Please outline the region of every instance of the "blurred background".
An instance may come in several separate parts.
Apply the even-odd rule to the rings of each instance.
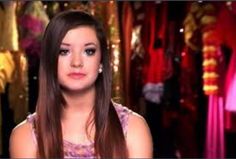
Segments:
[[[8,147],[10,133],[17,124],[26,119],[27,115],[34,112],[38,94],[38,76],[40,49],[40,43],[45,28],[51,18],[61,11],[74,9],[88,12],[96,16],[103,24],[107,33],[113,78],[112,92],[113,100],[118,102],[140,114],[145,118],[151,130],[154,145],[154,158],[236,158],[235,146],[236,142],[236,104],[235,100],[236,94],[236,2],[232,1],[166,1],[72,1],[18,1],[0,1],[0,157],[9,157]]]

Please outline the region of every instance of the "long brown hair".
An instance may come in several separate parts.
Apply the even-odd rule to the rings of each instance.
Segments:
[[[42,43],[42,50],[40,62],[40,71],[39,94],[36,111],[37,113],[36,127],[38,146],[38,156],[44,158],[52,158],[56,157],[60,158],[64,158],[63,147],[63,140],[61,122],[62,107],[65,106],[66,102],[62,95],[59,83],[58,84],[57,69],[58,55],[61,42],[66,33],[71,29],[81,26],[91,26],[96,32],[97,37],[99,41],[102,55],[101,62],[103,66],[103,72],[98,77],[95,83],[96,91],[95,105],[94,110],[95,114],[94,118],[95,130],[95,152],[97,156],[104,157],[112,157],[127,158],[127,148],[121,124],[115,109],[111,101],[111,72],[106,37],[103,27],[94,17],[86,13],[79,11],[64,11],[54,17],[49,23],[45,31]]]

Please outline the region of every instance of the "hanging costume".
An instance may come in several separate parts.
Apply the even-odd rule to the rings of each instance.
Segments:
[[[0,54],[0,68],[1,66],[0,75],[1,79],[0,80],[1,105],[2,115],[2,131],[1,129],[3,139],[1,139],[4,145],[3,150],[3,157],[8,157],[8,146],[10,133],[15,124],[23,120],[27,114],[27,100],[26,96],[27,92],[26,85],[26,79],[23,79],[26,68],[26,60],[22,52],[19,51],[18,44],[18,35],[16,17],[16,7],[17,3],[14,1],[8,1],[4,2],[1,2],[0,15],[0,49],[1,53]],[[17,88],[13,87],[17,85]],[[16,97],[14,99],[11,97]]]
[[[214,23],[214,26],[207,34],[203,35],[203,42],[212,47],[208,49],[202,50],[208,55],[203,55],[207,58],[210,53],[214,53],[216,60],[208,63],[218,63],[217,74],[217,87],[216,92],[212,92],[209,96],[208,126],[205,157],[210,158],[225,158],[225,147],[224,143],[225,129],[223,128],[231,129],[236,125],[229,122],[235,122],[230,119],[232,114],[230,112],[236,111],[235,97],[236,93],[236,84],[235,80],[236,70],[236,58],[235,54],[236,44],[236,35],[234,31],[236,26],[236,22],[235,20],[236,16],[235,12],[236,10],[234,2],[227,8],[227,3],[225,2],[218,6],[217,19],[216,23]],[[224,45],[232,49],[232,52],[228,66],[226,66],[226,58],[228,53],[222,49],[223,44]],[[214,67],[209,67],[212,71]],[[210,51],[207,53],[206,50]],[[209,38],[206,37],[209,36]]]
[[[41,39],[42,37],[47,24],[48,24],[49,20],[42,3],[41,1],[28,1],[30,2],[25,2],[23,3],[19,12],[18,18],[19,32],[19,38],[20,48],[24,51],[26,56],[28,60],[28,75],[27,73],[28,81],[28,90],[29,98],[28,96],[29,112],[33,113],[35,109],[38,93],[38,79],[39,61],[39,57],[41,49]]]
[[[13,59],[11,53],[7,50],[17,50],[18,48],[17,37],[14,38],[12,29],[16,30],[16,26],[12,24],[14,21],[12,17],[13,14],[14,16],[15,3],[9,2],[0,2],[1,3],[0,12],[0,91],[1,95],[5,92],[6,86],[8,82],[11,82],[12,76],[13,71],[15,67]],[[6,107],[9,108],[9,105],[5,106],[6,105],[2,105],[2,100],[0,96],[0,148],[0,154],[5,153],[6,148],[2,146],[2,143],[5,147],[5,138],[3,142],[3,140],[5,133],[6,129],[5,128],[5,123],[7,119],[5,119],[5,114],[8,112],[2,112]],[[14,35],[17,36],[17,34]]]
[[[146,99],[157,104],[160,103],[162,95],[163,95],[163,82],[165,79],[165,57],[164,52],[165,42],[164,37],[165,39],[165,34],[167,21],[166,16],[167,18],[167,7],[166,3],[163,3],[162,7],[156,9],[156,4],[154,3],[148,3],[145,5],[147,5],[146,9],[145,16],[146,17],[144,21],[145,25],[143,27],[142,32],[143,32],[142,36],[142,41],[144,48],[145,52],[143,70],[144,85],[143,90],[144,95]]]
[[[123,38],[122,43],[123,41],[124,51],[124,60],[125,58],[124,67],[125,67],[124,71],[125,75],[124,74],[125,80],[124,88],[125,90],[125,97],[126,103],[125,105],[129,107],[133,105],[130,104],[130,69],[131,51],[131,44],[132,30],[131,32],[133,25],[133,19],[132,10],[130,2],[124,2],[122,6],[122,30],[121,30],[123,35],[126,35],[121,38]]]

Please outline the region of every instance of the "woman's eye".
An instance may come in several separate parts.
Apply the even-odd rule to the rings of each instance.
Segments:
[[[59,54],[60,55],[64,56],[68,54],[69,52],[69,50],[67,49],[60,49]]]
[[[95,48],[87,48],[89,49],[85,49],[85,54],[89,56],[91,56],[95,54],[96,50]]]

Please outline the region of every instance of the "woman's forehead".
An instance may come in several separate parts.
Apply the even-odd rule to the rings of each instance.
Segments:
[[[81,44],[88,43],[93,43],[97,45],[99,44],[99,40],[98,40],[96,32],[94,28],[93,27],[85,26],[82,26],[78,27],[71,29],[67,32],[62,40],[62,43],[67,43],[74,44],[83,43]]]

